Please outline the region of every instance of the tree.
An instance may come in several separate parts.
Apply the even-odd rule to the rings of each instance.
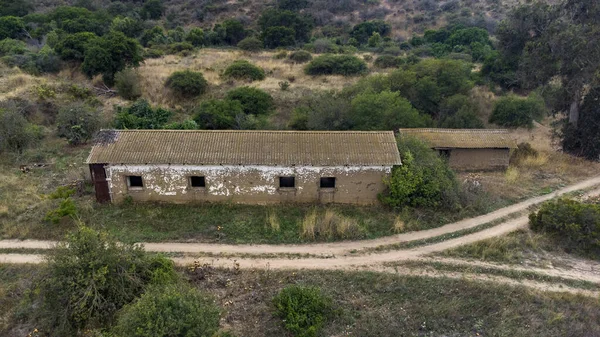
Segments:
[[[564,149],[569,152],[592,160],[598,160],[600,157],[600,131],[600,86],[596,86],[590,90],[584,99],[581,109],[581,119],[577,126],[570,123],[565,123],[562,130],[562,144]]]
[[[291,46],[296,43],[295,38],[296,32],[291,28],[280,26],[273,26],[269,27],[263,32],[262,37],[265,47],[270,48],[275,48],[280,47]]]
[[[43,276],[36,282],[35,291],[31,291],[36,301],[32,308],[35,321],[45,330],[57,336],[76,336],[85,329],[105,327],[113,322],[117,311],[143,293],[148,285],[173,283],[178,279],[171,260],[159,256],[147,255],[141,246],[120,243],[105,232],[98,232],[81,225],[77,230],[68,234],[65,241],[60,243],[47,254],[48,263]]]
[[[220,309],[214,303],[212,298],[188,286],[180,285],[170,285],[161,287],[154,287],[144,294],[133,303],[124,307],[120,314],[118,322],[114,330],[117,337],[168,337],[175,336],[198,337],[211,337],[218,331],[220,319]]]
[[[82,103],[73,103],[60,109],[58,113],[56,122],[57,126],[57,134],[59,137],[66,138],[70,145],[77,145],[84,144],[91,140],[100,127],[101,122],[100,120],[98,111]]]
[[[446,99],[440,105],[439,126],[443,128],[470,129],[475,129],[484,128],[484,124],[478,116],[476,107],[467,96],[461,94],[457,94]]]
[[[376,47],[380,44],[382,40],[381,36],[378,32],[374,32],[368,40],[368,46],[372,48]]]
[[[237,45],[241,40],[245,38],[246,32],[243,25],[240,21],[232,19],[227,20],[223,21],[222,25],[225,29],[225,35],[224,39],[227,44],[232,45]]]
[[[34,10],[34,7],[31,1],[27,0],[0,0],[0,17],[9,16],[23,17]]]
[[[140,81],[140,77],[136,70],[130,68],[126,68],[115,75],[115,86],[119,95],[124,98],[128,100],[133,100],[137,99],[142,96],[141,88],[139,83]]]
[[[402,97],[396,92],[384,91],[380,93],[366,92],[356,95],[351,104],[351,112],[350,117],[352,121],[353,129],[362,130],[395,130],[399,128],[407,128],[424,127],[430,125],[430,119],[426,116],[420,115],[418,111],[412,107],[408,100]]]
[[[309,4],[308,0],[277,0],[277,5],[279,9],[284,10],[297,11],[306,8]]]
[[[90,77],[101,73],[105,82],[111,86],[114,82],[114,75],[127,67],[137,67],[143,60],[141,47],[136,40],[126,37],[122,32],[110,32],[110,33],[96,40],[86,48],[82,69],[84,73]]]
[[[94,42],[99,37],[93,33],[87,32],[80,32],[82,33],[68,34],[66,35],[58,41],[54,48],[55,50],[62,59],[68,61],[76,61],[83,62],[85,57],[85,51],[90,42]]]
[[[0,18],[0,40],[9,38],[14,39],[18,39],[25,36],[25,25],[22,19],[18,17],[10,16],[4,16]]]
[[[371,21],[366,21],[361,23],[354,26],[350,34],[354,38],[361,44],[365,44],[372,35],[377,32],[380,36],[387,36],[391,31],[391,26],[387,23],[383,21],[379,20],[375,20]]]
[[[188,70],[181,71],[175,72],[169,76],[165,84],[169,88],[178,96],[184,98],[192,98],[201,95],[206,92],[209,83],[204,78],[202,73]]]
[[[171,117],[173,113],[171,111],[160,108],[153,109],[149,103],[146,100],[140,99],[128,107],[117,107],[116,111],[115,126],[118,129],[162,129]]]
[[[227,93],[227,99],[241,102],[242,109],[245,114],[257,115],[266,115],[271,113],[275,107],[273,99],[268,93],[260,89],[244,86],[246,87],[239,87],[232,90]]]
[[[491,115],[490,114],[489,122],[508,127],[524,127],[533,128],[533,119],[538,119],[543,116],[545,109],[544,103],[542,99],[534,95],[527,98],[521,98],[514,95],[510,95],[505,97],[500,98],[495,104]]]
[[[205,43],[205,36],[204,31],[200,28],[195,27],[190,30],[185,39],[185,40],[193,45],[193,46],[198,47],[203,46]]]
[[[385,181],[388,190],[380,196],[381,201],[388,206],[397,208],[410,207],[442,207],[452,209],[459,207],[459,186],[454,173],[443,159],[425,143],[415,138],[400,135],[398,146],[403,165],[393,168],[391,177]]]
[[[319,94],[306,96],[301,102],[301,105],[294,110],[293,118],[290,122],[290,127],[297,130],[349,130],[352,126],[352,122],[349,115],[351,109],[350,100],[343,96],[335,92],[324,92]]]
[[[143,31],[143,27],[142,22],[130,17],[115,17],[112,22],[110,28],[112,30],[121,32],[127,36],[127,37],[134,38],[138,37]]]
[[[234,100],[223,100],[211,99],[202,102],[199,107],[195,110],[194,119],[200,129],[213,129],[217,130],[222,129],[228,129],[237,128],[237,124],[236,121],[239,120],[239,116],[244,114],[240,101]]]
[[[164,6],[162,2],[162,0],[149,0],[144,3],[142,10],[142,16],[148,19],[156,20],[160,19],[164,11]]]
[[[269,9],[264,11],[258,21],[258,23],[263,33],[266,32],[269,27],[286,27],[294,30],[295,34],[295,40],[298,41],[307,42],[310,38],[310,34],[314,24],[312,18],[287,10]]]

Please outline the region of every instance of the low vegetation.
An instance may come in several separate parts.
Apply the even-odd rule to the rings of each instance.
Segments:
[[[285,329],[291,332],[294,336],[301,337],[314,337],[319,335],[328,317],[332,315],[332,308],[331,299],[323,295],[318,287],[306,287],[293,285],[282,289],[273,300],[276,309],[275,314],[281,318]]]
[[[348,55],[322,55],[312,60],[305,68],[306,75],[342,75],[347,76],[364,74],[367,70],[367,66],[364,61],[354,56]]]
[[[203,94],[208,90],[208,83],[204,78],[202,73],[187,70],[176,72],[170,75],[165,84],[170,89],[171,89],[176,96],[184,98],[193,98]]]
[[[266,76],[264,70],[256,66],[245,60],[239,60],[234,62],[225,69],[223,76],[226,78],[251,81],[257,81],[264,80]]]

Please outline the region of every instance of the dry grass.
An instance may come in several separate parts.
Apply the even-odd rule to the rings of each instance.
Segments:
[[[309,240],[315,240],[316,238],[327,239],[337,238],[340,239],[350,239],[359,237],[362,233],[363,229],[359,225],[357,220],[342,215],[331,209],[326,209],[320,215],[315,209],[307,214],[302,221],[302,229],[301,238]]]
[[[396,233],[401,233],[405,231],[406,224],[405,223],[401,218],[400,216],[397,216],[394,221],[393,226],[393,232]]]
[[[508,168],[505,173],[505,178],[507,183],[513,184],[518,182],[520,175],[519,169],[516,167],[512,166]]]
[[[269,209],[267,212],[267,223],[271,229],[271,230],[275,232],[279,232],[281,227],[279,219],[274,209]]]
[[[154,104],[175,108],[184,108],[181,103],[172,97],[164,85],[165,81],[173,72],[186,69],[202,72],[211,87],[206,97],[220,97],[227,90],[237,85],[248,85],[262,89],[272,94],[276,99],[281,95],[302,95],[303,90],[324,90],[339,89],[358,81],[359,77],[329,76],[309,76],[304,73],[304,65],[287,63],[285,59],[273,59],[275,52],[266,51],[250,54],[235,50],[226,50],[205,48],[189,56],[184,57],[175,55],[169,55],[156,59],[149,59],[138,69],[142,79],[140,85],[144,97]],[[236,82],[223,79],[221,75],[228,65],[239,59],[244,59],[264,69],[267,75],[265,80],[248,83],[240,81]],[[283,81],[288,81],[291,85],[288,91],[281,91],[278,83]]]

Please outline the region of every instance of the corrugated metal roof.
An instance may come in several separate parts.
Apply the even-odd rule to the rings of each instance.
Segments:
[[[420,129],[399,129],[400,136],[409,135],[416,137],[428,143],[434,148],[516,148],[516,140],[510,136],[508,130],[492,129],[440,129],[432,128]]]
[[[400,158],[395,137],[393,131],[379,132],[344,131],[340,132],[324,131],[223,131],[195,130],[191,131],[171,130],[102,130],[98,135],[87,161],[89,163],[138,164],[182,164],[205,165],[256,165],[279,166],[306,165],[313,166],[341,166],[346,165],[369,166],[389,166],[402,164]]]

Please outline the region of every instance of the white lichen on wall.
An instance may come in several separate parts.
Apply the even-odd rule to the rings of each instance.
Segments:
[[[264,166],[213,166],[175,165],[111,165],[106,167],[110,189],[112,193],[127,194],[126,176],[139,175],[143,177],[145,193],[152,193],[159,196],[170,196],[185,195],[195,190],[190,188],[189,176],[204,176],[206,183],[206,194],[214,196],[230,197],[234,195],[273,195],[278,193],[279,177],[286,176],[296,176],[296,188],[299,193],[307,186],[313,186],[318,183],[320,177],[337,177],[352,176],[358,173],[372,172],[379,176],[391,173],[391,167],[375,166],[366,166],[314,167],[310,166],[292,167]],[[361,183],[359,178],[353,184]]]

